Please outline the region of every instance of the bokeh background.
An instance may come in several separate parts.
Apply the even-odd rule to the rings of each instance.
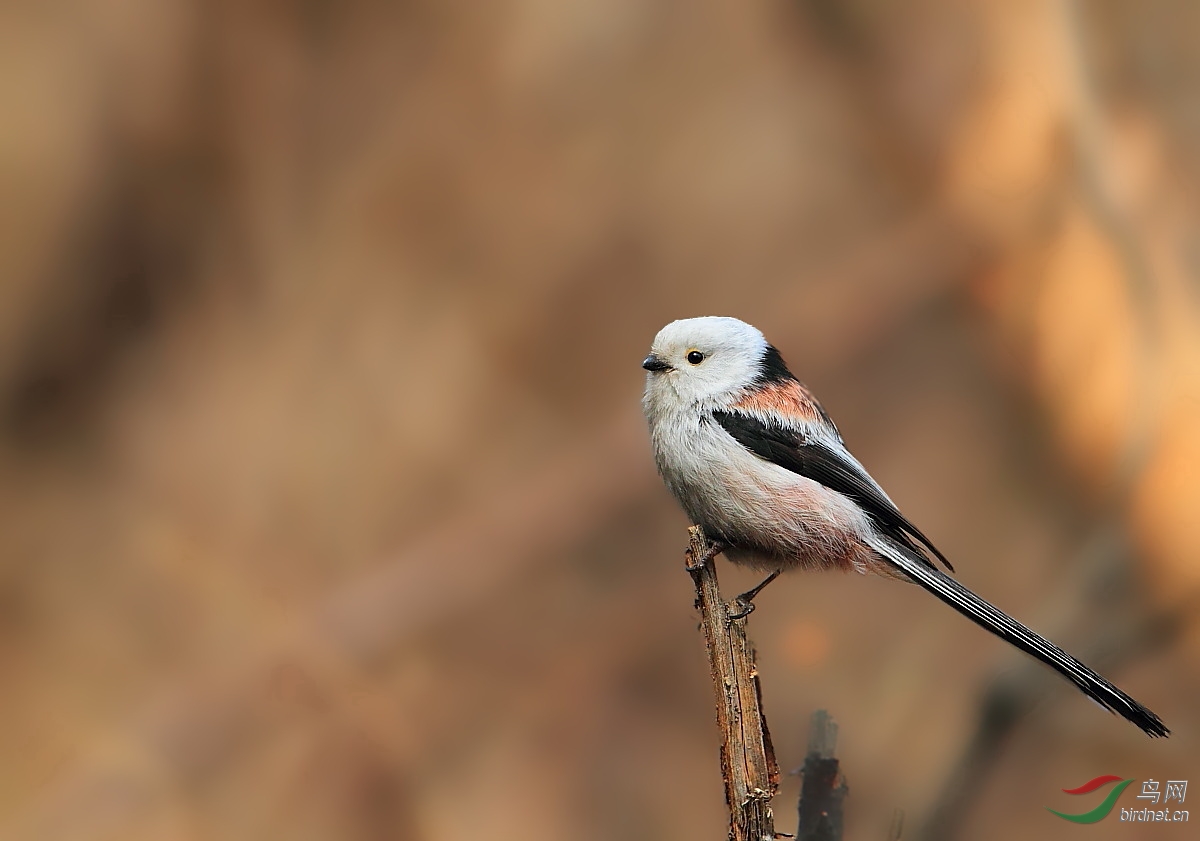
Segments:
[[[1182,0],[832,2],[451,1],[14,0],[0,9],[0,838],[50,839],[718,839],[726,826],[707,671],[682,558],[686,523],[654,476],[640,410],[641,360],[656,329],[675,317],[728,313],[758,324],[825,403],[858,456],[955,562],[962,581],[1103,669],[1176,731],[1154,742],[914,588],[855,576],[794,576],[768,588],[748,626],[759,647],[766,709],[784,770],[801,764],[809,713],[825,707],[839,720],[850,838],[881,838],[899,808],[908,838],[1060,838],[1069,826],[1043,809],[1086,810],[1060,791],[1102,774],[1157,780],[1200,778],[1200,635],[1193,620],[1200,569],[1200,5]],[[1187,827],[1134,827],[1111,818],[1087,829],[1089,838],[1185,837]],[[798,780],[788,776],[775,803],[779,829],[792,829]],[[726,590],[745,589],[755,576],[721,566]]]

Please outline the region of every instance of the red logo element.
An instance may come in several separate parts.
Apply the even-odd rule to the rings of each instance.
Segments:
[[[1106,775],[1097,777],[1086,783],[1074,789],[1063,789],[1062,791],[1067,794],[1076,795],[1089,793],[1111,782],[1122,780],[1122,777],[1114,775]]]

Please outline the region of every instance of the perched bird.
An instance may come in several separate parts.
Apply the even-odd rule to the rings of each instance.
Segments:
[[[935,566],[935,561],[954,571],[940,551],[900,510],[847,449],[837,427],[810,391],[790,372],[780,354],[755,327],[734,318],[704,317],[675,321],[659,331],[642,366],[647,372],[643,407],[649,425],[658,472],[690,518],[732,561],[772,572],[762,584],[743,596],[743,614],[753,608],[749,600],[781,571],[795,568],[852,570],[875,573],[916,583],[974,622],[1058,671],[1092,699],[1156,737],[1170,733],[1158,716],[1072,656],[985,601]]]

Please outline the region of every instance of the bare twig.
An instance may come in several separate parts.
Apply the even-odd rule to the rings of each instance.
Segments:
[[[755,663],[755,652],[745,633],[745,618],[732,620],[726,605],[720,596],[714,560],[714,548],[698,526],[692,526],[686,557],[686,567],[696,586],[696,603],[701,615],[715,693],[717,722],[721,732],[721,765],[730,815],[729,838],[733,841],[774,841],[776,836],[770,802],[777,789],[779,774],[770,737],[761,707],[761,694]]]
[[[839,841],[842,837],[842,804],[848,789],[839,772],[839,762],[835,755],[838,726],[825,710],[816,710],[812,716],[807,751],[803,768],[803,780],[799,802],[798,841]]]

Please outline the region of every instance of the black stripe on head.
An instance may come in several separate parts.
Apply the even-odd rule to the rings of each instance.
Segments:
[[[754,382],[755,385],[766,385],[798,380],[787,367],[779,351],[773,345],[768,345],[761,360],[760,371]]]

